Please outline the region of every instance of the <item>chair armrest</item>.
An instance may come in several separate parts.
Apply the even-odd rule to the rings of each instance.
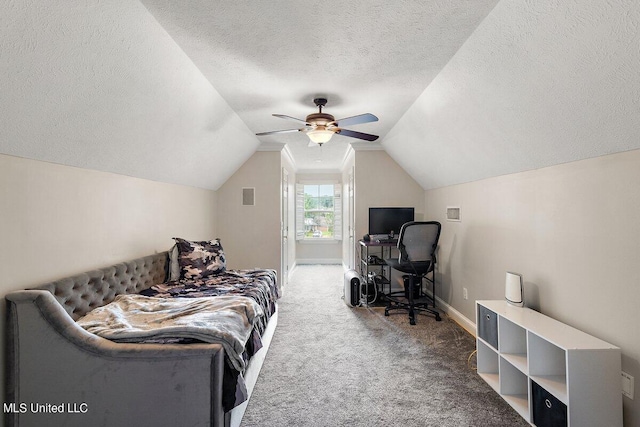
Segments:
[[[86,412],[69,414],[33,413],[29,407],[24,413],[8,413],[6,419],[7,425],[140,425],[223,425],[222,390],[224,351],[218,344],[132,344],[116,343],[87,332],[74,321],[49,291],[27,290],[7,294],[7,321],[6,402],[25,403],[85,405]]]

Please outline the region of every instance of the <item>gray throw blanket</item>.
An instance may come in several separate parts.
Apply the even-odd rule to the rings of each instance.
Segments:
[[[234,368],[241,372],[245,370],[245,363],[242,355],[247,341],[258,318],[263,315],[261,307],[253,299],[242,296],[225,296],[194,298],[178,298],[172,299],[148,297],[135,294],[117,296],[111,303],[93,310],[76,322],[88,331],[104,338],[118,342],[139,342],[152,339],[175,338],[191,338],[210,343],[217,343],[221,344]]]

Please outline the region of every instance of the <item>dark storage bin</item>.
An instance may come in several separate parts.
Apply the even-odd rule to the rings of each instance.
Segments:
[[[492,346],[498,351],[498,341],[497,318],[497,314],[483,306],[478,305],[478,311],[477,328],[479,337]]]
[[[402,275],[405,295],[405,298],[409,299],[411,290],[411,281],[412,279],[410,275]],[[413,300],[420,298],[421,284],[421,278],[414,278],[415,282],[413,285]]]
[[[558,427],[567,426],[567,406],[535,382],[531,381],[532,394],[533,416],[533,423],[538,427]]]

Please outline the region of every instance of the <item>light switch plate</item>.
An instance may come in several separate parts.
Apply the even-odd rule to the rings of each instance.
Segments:
[[[625,372],[622,372],[622,391],[623,395],[633,400],[634,396],[634,377],[629,374]]]

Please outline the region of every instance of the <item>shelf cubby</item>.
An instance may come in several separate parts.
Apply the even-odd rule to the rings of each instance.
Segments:
[[[482,347],[482,351],[478,351],[477,358],[477,372],[495,391],[499,392],[499,357],[496,351],[482,341],[478,341],[478,348]]]
[[[500,349],[502,356],[523,373],[528,375],[527,339],[527,331],[523,328],[503,317],[499,317],[498,322]]]
[[[621,352],[619,348],[528,308],[511,306],[505,301],[476,301],[478,374],[526,420],[534,426],[537,421],[540,426],[622,426],[622,400],[620,388]],[[560,407],[562,422],[553,421],[550,425],[547,419],[555,419],[555,409]],[[557,405],[548,403],[557,400]]]
[[[530,417],[528,393],[528,377],[518,368],[513,365],[503,357],[500,357],[499,364],[499,376],[500,390],[499,392],[502,396],[525,420],[529,421]]]

